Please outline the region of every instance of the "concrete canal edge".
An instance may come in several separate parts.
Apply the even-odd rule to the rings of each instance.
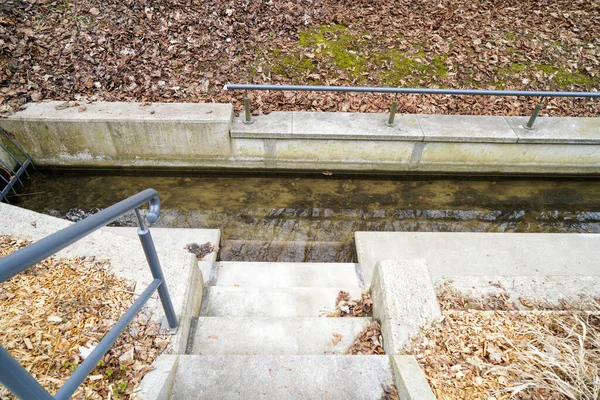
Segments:
[[[123,167],[189,169],[265,170],[447,174],[563,174],[590,175],[600,173],[600,118],[563,118],[539,117],[532,131],[522,128],[528,117],[429,115],[400,115],[393,127],[386,126],[387,115],[383,114],[295,112],[276,112],[255,117],[253,124],[244,124],[234,113],[231,104],[169,103],[116,103],[102,102],[60,109],[61,102],[30,103],[26,109],[0,121],[0,126],[13,134],[38,165],[49,167],[79,167],[84,168]]]

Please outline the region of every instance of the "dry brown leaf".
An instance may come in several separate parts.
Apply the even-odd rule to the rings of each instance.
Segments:
[[[334,339],[333,337],[332,342],[334,346],[338,344],[342,339],[342,335],[337,333],[333,333]]]

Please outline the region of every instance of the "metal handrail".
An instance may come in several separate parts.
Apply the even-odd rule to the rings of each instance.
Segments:
[[[160,201],[158,193],[153,189],[147,189],[109,207],[81,221],[44,238],[0,259],[0,283],[5,281],[113,221],[127,212],[134,210],[137,216],[139,224],[138,234],[149,266],[154,279],[129,309],[110,330],[53,397],[0,345],[0,382],[20,399],[64,400],[69,399],[80,384],[84,381],[155,291],[157,290],[170,328],[175,329],[179,324],[175,313],[149,228],[146,226],[138,208],[145,203],[149,203],[149,210],[145,217],[149,224],[155,223],[160,214]]]
[[[255,90],[293,91],[346,92],[408,94],[460,95],[477,96],[514,96],[541,97],[540,101],[537,105],[529,121],[525,126],[528,129],[533,129],[533,124],[541,108],[541,103],[545,97],[568,97],[591,98],[600,98],[600,92],[574,92],[552,91],[526,91],[508,90],[452,89],[426,88],[375,87],[335,86],[286,85],[258,84],[228,84],[224,86],[224,90],[245,90],[246,94],[244,99],[245,113],[245,123],[252,123],[248,96],[246,91]],[[393,126],[397,105],[397,99],[394,99],[391,108],[390,116],[387,123],[388,126]]]

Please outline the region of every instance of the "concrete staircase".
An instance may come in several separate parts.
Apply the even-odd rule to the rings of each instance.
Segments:
[[[346,354],[358,334],[370,324],[372,318],[329,318],[325,315],[334,310],[336,298],[340,290],[348,291],[355,299],[362,294],[360,271],[357,264],[261,263],[216,262],[211,272],[211,286],[206,289],[201,314],[191,335],[187,354],[179,356],[170,399],[243,399],[266,398],[307,399],[380,399],[383,393],[382,385],[392,385],[393,377],[388,356],[352,356]],[[341,335],[341,340],[334,344],[334,334]]]

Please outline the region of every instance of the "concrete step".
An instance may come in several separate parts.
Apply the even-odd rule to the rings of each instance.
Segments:
[[[204,400],[221,399],[287,399],[370,400],[382,398],[383,392],[382,386],[394,383],[388,356],[307,355],[283,356],[196,355],[180,355],[175,379],[172,390],[171,399],[200,399]]]
[[[199,319],[193,340],[191,354],[240,355],[256,354],[269,355],[295,355],[346,354],[360,332],[364,330],[371,322],[371,318],[282,318],[264,317],[260,318],[234,317],[204,317]],[[334,334],[342,335],[339,343],[333,344]]]
[[[249,286],[255,287],[361,287],[356,271],[358,265],[353,263],[283,263],[249,262],[217,262],[216,267],[216,286],[232,286],[237,285],[241,287]]]
[[[294,220],[292,225],[296,227],[294,232],[289,233],[294,237],[286,236],[284,241],[265,233],[264,238],[243,239],[223,239],[220,254],[221,260],[240,261],[261,261],[265,260],[281,262],[316,262],[324,260],[337,260],[341,262],[356,262],[354,248],[351,235],[346,241],[316,241],[295,231],[307,231],[314,230],[314,220]],[[249,229],[241,226],[238,231],[243,232]],[[252,225],[252,229],[256,230],[256,226]]]
[[[319,288],[297,287],[280,288],[230,287],[215,286],[210,288],[206,301],[206,306],[201,315],[206,316],[229,317],[319,317],[335,310],[335,304],[337,296],[340,290],[348,291],[353,298],[360,298],[362,291],[359,287],[347,288]]]

